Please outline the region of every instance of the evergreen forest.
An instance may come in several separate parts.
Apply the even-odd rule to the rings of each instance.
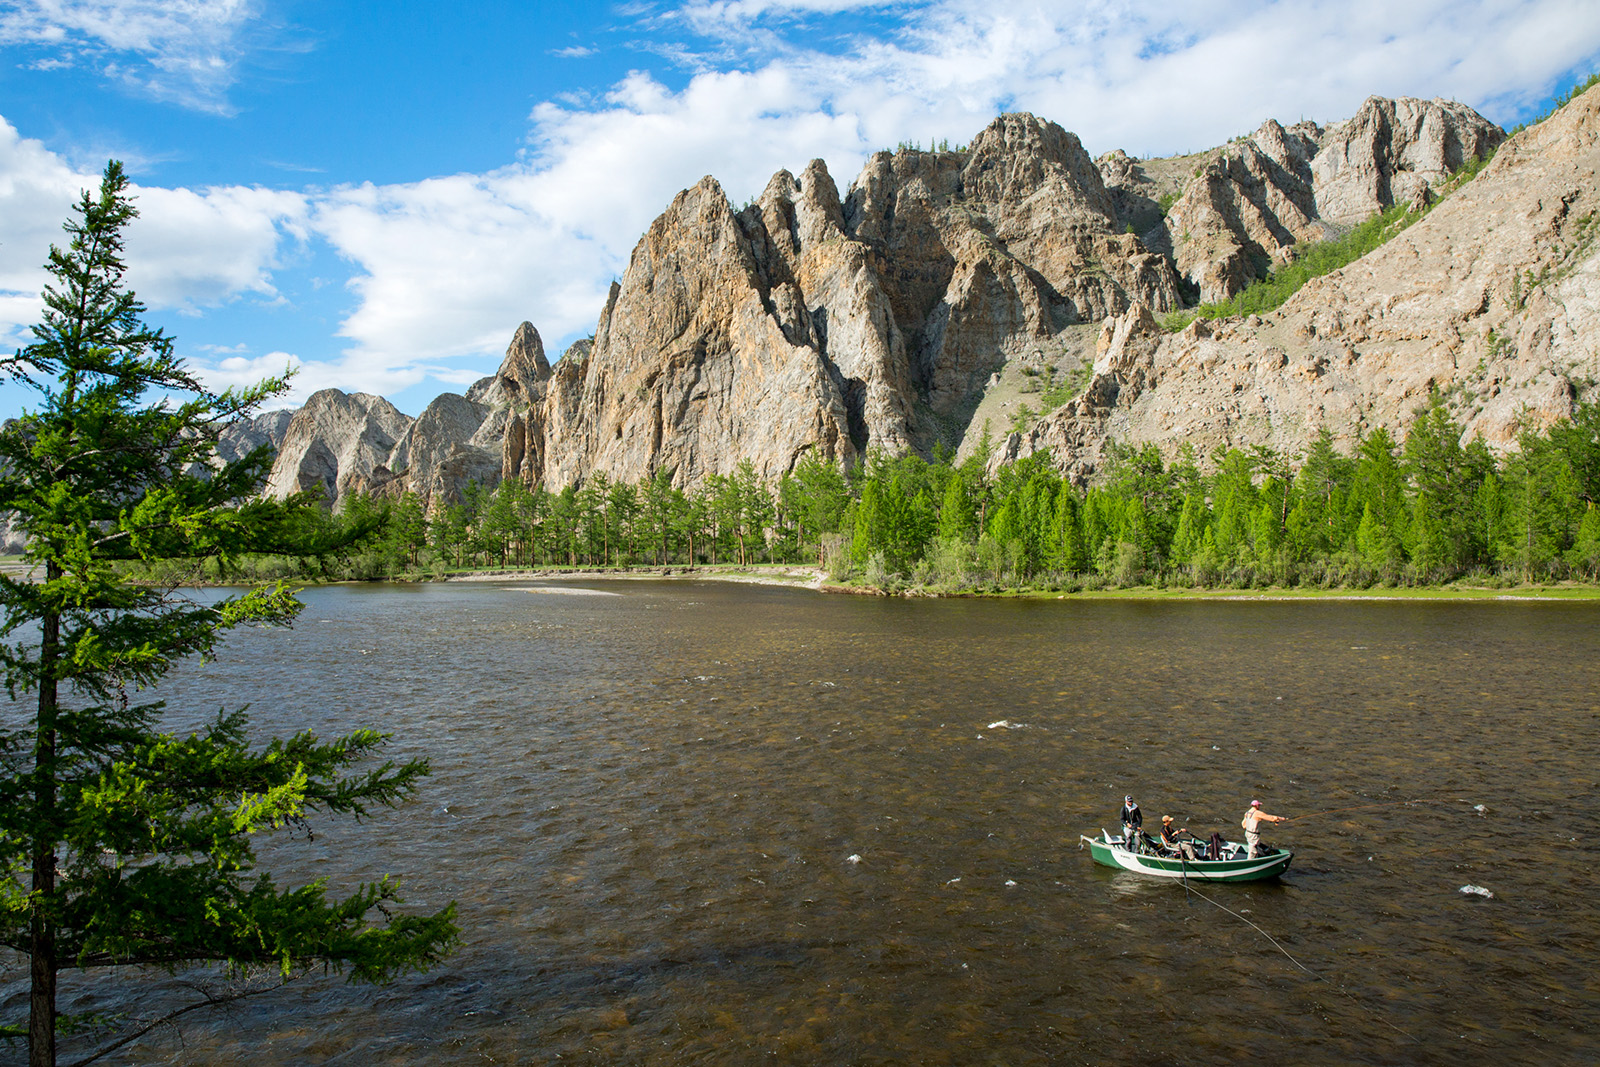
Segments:
[[[1064,479],[1043,453],[990,470],[989,440],[963,461],[874,455],[847,470],[807,455],[775,485],[764,484],[748,461],[685,492],[668,469],[637,485],[594,474],[583,485],[552,492],[508,480],[492,490],[471,485],[462,499],[426,514],[417,497],[347,496],[338,514],[319,513],[325,528],[305,531],[306,555],[255,556],[237,562],[247,577],[307,579],[421,578],[478,569],[795,564],[821,566],[833,581],[860,583],[887,591],[988,592],[1157,586],[1358,588],[1464,582],[1491,586],[1600,578],[1600,404],[1587,404],[1546,432],[1524,431],[1517,449],[1499,457],[1480,441],[1461,445],[1462,430],[1437,397],[1400,440],[1378,428],[1343,453],[1326,431],[1301,454],[1232,447],[1202,458],[1187,446],[1168,462],[1155,446],[1111,448],[1111,459],[1086,488]],[[333,554],[312,551],[316,544],[353,545]]]

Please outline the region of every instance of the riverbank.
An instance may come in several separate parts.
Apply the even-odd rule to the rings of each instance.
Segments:
[[[1499,587],[1454,585],[1419,587],[1375,587],[1370,589],[1279,587],[1240,589],[1221,587],[1162,587],[1148,586],[1071,591],[1033,589],[955,590],[915,587],[887,590],[862,583],[830,582],[821,568],[776,564],[747,566],[678,566],[574,569],[554,568],[521,568],[450,574],[438,579],[446,582],[533,581],[539,580],[582,581],[700,580],[804,588],[822,592],[856,595],[943,598],[1212,600],[1344,600],[1361,601],[1452,600],[1521,601],[1549,600],[1600,600],[1600,585],[1570,583]]]
[[[1363,601],[1443,600],[1519,601],[1600,601],[1600,585],[1574,582],[1500,586],[1448,585],[1443,586],[1350,588],[1278,587],[1258,588],[1143,586],[1073,590],[996,588],[958,590],[909,586],[887,589],[866,584],[831,582],[820,567],[790,564],[696,565],[565,568],[555,567],[499,568],[416,577],[397,576],[379,580],[466,583],[521,581],[645,581],[676,580],[709,581],[801,588],[820,592],[861,596],[1056,600],[1085,599],[1192,600],[1340,600]],[[15,560],[0,560],[0,573],[28,581],[36,576],[27,565]],[[298,579],[296,585],[341,584],[337,582]],[[200,585],[230,585],[236,583],[184,583]]]
[[[819,568],[777,564],[771,565],[722,566],[708,565],[694,567],[673,566],[573,569],[563,568],[527,568],[501,569],[447,574],[435,580],[447,582],[486,582],[552,580],[572,581],[611,580],[633,581],[675,579],[700,580],[819,589],[828,589],[823,572]]]

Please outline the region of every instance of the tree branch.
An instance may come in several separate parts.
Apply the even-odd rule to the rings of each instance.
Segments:
[[[261,994],[276,991],[293,981],[303,978],[309,971],[302,971],[274,985],[217,995],[199,987],[195,987],[206,999],[175,1010],[154,1020],[135,1031],[96,1051],[91,1055],[72,1064],[67,1067],[84,1067],[135,1041],[160,1026],[168,1024],[179,1017],[196,1010],[209,1007],[217,1007]]]

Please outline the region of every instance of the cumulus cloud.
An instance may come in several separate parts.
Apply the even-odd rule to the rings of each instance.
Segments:
[[[51,243],[62,243],[61,223],[80,190],[92,186],[95,176],[76,170],[37,141],[21,137],[14,127],[0,118],[0,228],[0,347],[8,353],[31,340],[27,327],[38,321],[42,305],[38,297],[47,279],[44,266]]]
[[[258,357],[235,355],[218,360],[206,367],[202,376],[208,386],[219,391],[226,388],[242,388],[254,385],[268,378],[294,371],[296,391],[308,394],[316,389],[304,390],[303,364],[298,356],[283,351],[274,351]],[[286,398],[286,406],[291,398]]]
[[[285,242],[305,239],[307,204],[304,195],[247,187],[222,187],[197,190],[134,186],[130,189],[141,217],[128,233],[125,259],[128,285],[152,308],[196,312],[250,292],[269,299],[277,297],[271,279]],[[38,320],[43,308],[38,296],[48,280],[44,265],[50,245],[66,243],[61,226],[83,190],[98,188],[99,174],[76,169],[35,140],[21,137],[15,127],[0,118],[0,339],[8,351],[27,342],[27,327]]]
[[[129,282],[149,305],[194,312],[249,292],[270,298],[278,295],[271,281],[272,271],[281,265],[279,253],[285,239],[304,240],[308,235],[305,225],[308,206],[304,195],[255,187],[227,186],[198,190],[137,187],[133,190],[142,218],[128,233]]]
[[[308,361],[293,353],[275,350],[259,356],[229,355],[219,359],[190,356],[187,361],[203,383],[212,390],[253,386],[269,378],[290,373],[289,389],[263,405],[264,409],[293,408],[303,405],[310,395],[324,388],[336,388],[349,392],[364,392],[382,395],[394,393],[427,378],[452,384],[462,374],[445,368],[410,366],[400,368],[364,367],[345,359]]]
[[[37,294],[45,279],[44,264],[49,245],[61,238],[60,224],[79,191],[92,185],[96,176],[75,169],[36,140],[21,137],[16,128],[0,118],[0,188],[4,188],[3,207],[0,211],[0,291]]]
[[[228,113],[227,90],[234,84],[237,64],[244,52],[240,37],[251,29],[258,14],[256,0],[12,0],[0,14],[0,45],[29,46],[46,54],[32,64],[39,70],[82,64],[139,93],[205,111]]]

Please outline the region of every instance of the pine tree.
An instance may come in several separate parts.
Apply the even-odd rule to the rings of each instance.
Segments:
[[[1582,516],[1577,480],[1565,452],[1530,431],[1519,436],[1519,452],[1510,459],[1505,470],[1505,502],[1501,522],[1502,541],[1495,548],[1501,561],[1520,569],[1524,582],[1531,582],[1549,570],[1571,546],[1571,536]]]
[[[1057,517],[1056,524],[1061,540],[1061,567],[1071,573],[1085,573],[1089,570],[1091,559],[1083,522],[1083,511],[1082,500],[1073,486],[1064,482],[1057,496]]]
[[[947,478],[938,519],[937,536],[945,540],[971,543],[975,538],[976,516],[963,479],[957,476]]]
[[[1203,536],[1210,523],[1210,516],[1202,492],[1192,489],[1186,496],[1174,535],[1170,554],[1173,562],[1180,565],[1190,563],[1199,550]]]
[[[1573,566],[1593,579],[1600,578],[1600,506],[1589,504],[1580,523],[1571,554],[1571,561]]]
[[[1432,495],[1427,489],[1418,491],[1415,497],[1409,531],[1410,541],[1409,552],[1419,580],[1425,583],[1433,582],[1443,575],[1452,562],[1452,550]]]
[[[435,962],[456,938],[451,907],[426,918],[389,912],[397,890],[387,879],[331,901],[322,882],[286,889],[254,870],[254,835],[318,811],[358,816],[402,801],[428,771],[426,762],[386,763],[352,778],[343,774],[383,746],[384,736],[364,730],[325,745],[308,733],[253,749],[242,713],[222,713],[202,732],[181,738],[162,732],[163,703],[131,701],[186,656],[212,656],[225,632],[242,624],[291,622],[300,605],[282,585],[208,603],[128,581],[124,562],[181,558],[231,562],[244,552],[288,549],[310,502],[252,500],[267,471],[267,450],[221,464],[214,448],[219,429],[285,387],[281,378],[247,390],[210,394],[174,356],[172,339],[142,323],[143,306],[123,286],[123,230],[136,216],[120,164],[107,167],[97,197],[85,191],[68,225],[69,247],[50,251],[44,317],[9,368],[39,393],[39,406],[0,432],[0,510],[16,512],[29,541],[24,557],[39,573],[33,582],[2,577],[5,683],[12,698],[35,697],[29,721],[0,731],[0,940],[31,959],[29,1062],[35,1067],[56,1063],[56,981],[60,970],[213,961],[232,967],[269,964],[285,970],[316,960],[374,981]]]
[[[399,559],[403,559],[410,568],[416,568],[420,560],[420,550],[427,544],[427,522],[418,496],[413,492],[407,491],[396,503],[390,517],[388,530],[390,554]]]

